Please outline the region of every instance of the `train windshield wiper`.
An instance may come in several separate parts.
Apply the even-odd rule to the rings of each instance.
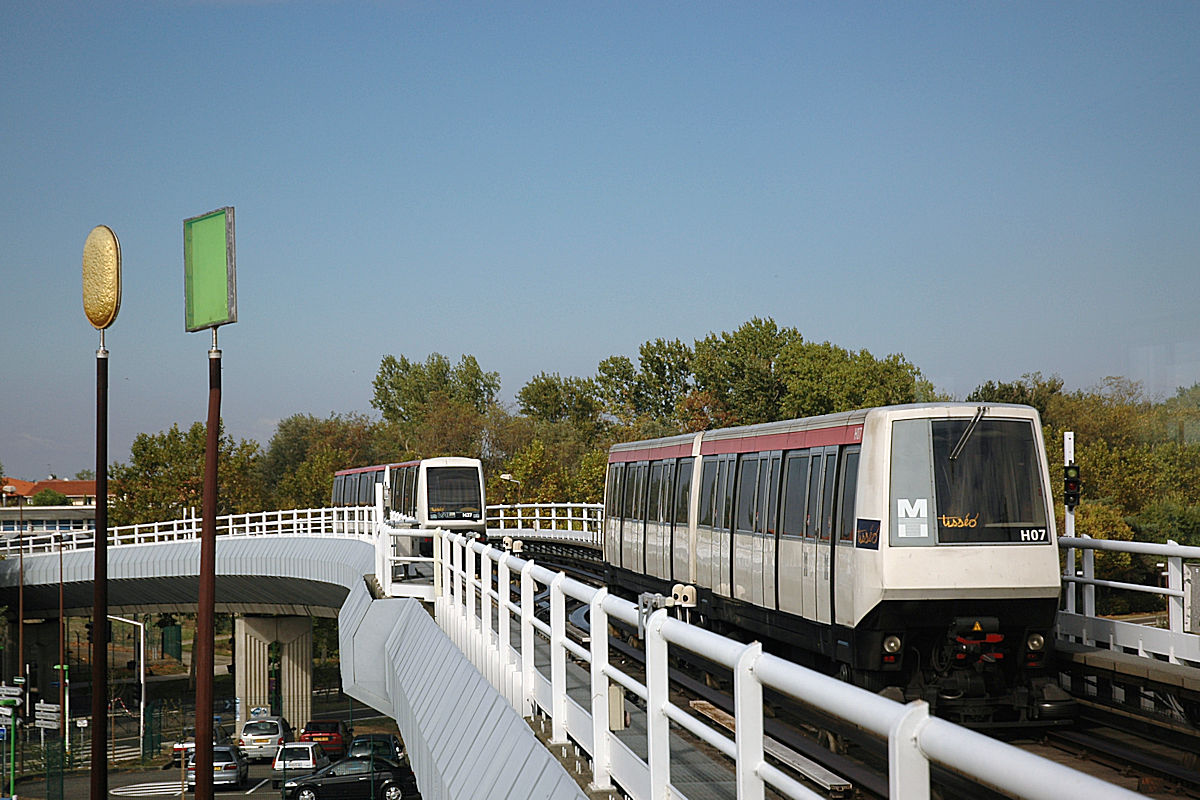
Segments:
[[[962,435],[955,446],[949,454],[949,459],[952,463],[957,459],[985,412],[987,407],[980,406],[971,421],[965,429]]]

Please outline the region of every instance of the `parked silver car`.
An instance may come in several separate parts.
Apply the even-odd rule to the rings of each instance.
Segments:
[[[244,721],[237,743],[247,758],[269,760],[274,758],[280,746],[294,739],[292,729],[287,720],[281,717],[260,717]]]
[[[213,786],[230,785],[240,788],[246,786],[248,782],[249,764],[237,747],[227,746],[214,746],[212,756]],[[195,791],[196,781],[195,756],[194,751],[189,759],[186,779],[188,791]]]

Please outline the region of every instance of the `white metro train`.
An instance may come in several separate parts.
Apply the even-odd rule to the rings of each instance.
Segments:
[[[371,505],[375,502],[375,485],[384,485],[385,508],[393,524],[422,529],[439,528],[465,534],[485,535],[485,492],[480,459],[457,457],[436,458],[340,470],[335,473],[331,501],[334,506]],[[432,539],[422,539],[417,546],[421,555],[432,555]]]
[[[1049,669],[1060,582],[1049,474],[1037,410],[1017,405],[949,403],[895,406],[620,444],[611,447],[606,481],[604,548],[610,585],[669,594],[674,583],[696,586],[699,622],[717,630],[758,637],[787,656],[899,699],[925,698],[938,714],[964,723],[994,726],[1052,724],[1071,718],[1075,705],[1058,687]]]

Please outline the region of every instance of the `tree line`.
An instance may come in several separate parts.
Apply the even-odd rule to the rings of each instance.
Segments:
[[[469,455],[483,460],[490,502],[601,501],[608,446],[615,442],[844,411],[871,406],[955,399],[936,391],[917,366],[898,353],[882,357],[804,338],[798,329],[756,317],[730,332],[712,333],[691,343],[661,338],[641,344],[636,355],[613,355],[599,362],[592,376],[563,376],[556,372],[539,372],[515,393],[514,407],[500,402],[501,377],[465,354],[456,362],[436,352],[421,360],[385,354],[371,385],[371,405],[379,416],[347,413],[320,418],[302,413],[281,420],[267,445],[220,435],[221,513],[326,506],[335,469],[442,455]],[[1060,378],[1034,373],[1006,382],[986,381],[964,398],[968,402],[1012,402],[1033,405],[1041,413],[1061,527],[1062,432],[1076,432],[1076,460],[1084,471],[1083,500],[1076,517],[1076,532],[1103,538],[1200,544],[1200,383],[1163,401],[1148,397],[1138,382],[1110,377],[1096,387],[1068,392]],[[205,437],[202,422],[135,437],[128,462],[112,465],[112,524],[167,520],[200,507]],[[1110,577],[1147,578],[1147,559],[1104,553],[1101,566]],[[517,483],[498,479],[507,472]]]

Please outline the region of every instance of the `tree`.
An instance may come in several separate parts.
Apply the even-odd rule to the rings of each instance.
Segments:
[[[374,395],[371,403],[387,421],[402,424],[419,423],[428,411],[431,401],[445,397],[469,405],[481,414],[493,403],[500,388],[499,373],[483,371],[473,356],[463,355],[458,365],[453,366],[445,356],[434,352],[423,363],[410,361],[405,357],[384,356],[373,383]]]
[[[206,444],[206,429],[204,423],[196,422],[185,432],[176,425],[158,434],[138,434],[131,447],[129,464],[114,463],[110,468],[111,486],[115,495],[110,504],[110,518],[115,525],[163,521],[182,517],[187,510],[201,508]],[[263,510],[265,506],[265,491],[259,465],[261,450],[256,442],[244,440],[236,443],[222,432],[219,436],[218,473],[218,513],[223,514]]]
[[[75,474],[74,479],[82,481],[95,480],[97,475],[93,469],[82,469]]]
[[[273,503],[276,508],[310,507],[321,497],[320,506],[328,501],[334,472],[339,469],[398,460],[405,455],[393,426],[373,421],[363,415],[351,413],[320,418],[309,415],[294,415],[279,422],[261,462],[264,485],[274,493]]]
[[[516,395],[521,413],[533,419],[548,422],[568,422],[580,428],[591,428],[598,424],[602,406],[597,398],[596,382],[575,377],[562,378],[556,373],[550,374],[542,372],[532,378]]]
[[[778,357],[778,372],[787,392],[780,402],[781,418],[806,417],[852,410],[860,408],[908,403],[931,399],[932,387],[921,375],[920,371],[900,355],[894,354],[880,360],[864,349],[856,352],[844,349],[827,341],[819,344],[800,341],[789,342]]]
[[[1018,381],[997,383],[990,380],[979,386],[966,397],[966,402],[983,402],[1020,404],[1032,406],[1045,418],[1053,398],[1061,395],[1064,384],[1062,379],[1056,375],[1046,378],[1039,372],[1025,374]]]
[[[45,489],[38,492],[30,499],[29,504],[33,506],[55,506],[68,505],[70,501],[66,495],[51,489]]]
[[[777,326],[773,319],[755,318],[745,323],[732,333],[712,334],[695,343],[692,365],[695,387],[693,391],[707,393],[711,401],[703,405],[711,410],[712,416],[740,425],[752,424],[786,418],[781,405],[787,391],[779,370],[779,359],[788,346],[801,343],[803,338],[797,329]]]

